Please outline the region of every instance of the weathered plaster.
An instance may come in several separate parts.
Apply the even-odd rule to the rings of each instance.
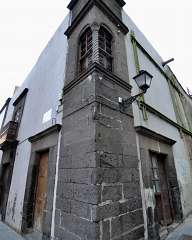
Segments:
[[[64,32],[68,25],[68,17],[66,17],[45,49],[40,56],[36,64],[20,88],[16,92],[11,101],[6,120],[6,123],[12,119],[13,108],[12,104],[26,87],[29,89],[26,99],[22,120],[18,135],[19,144],[17,150],[10,191],[6,216],[6,222],[18,231],[21,231],[22,213],[27,173],[31,151],[31,143],[28,142],[28,138],[44,130],[57,123],[61,123],[62,114],[61,110],[58,114],[57,110],[59,105],[59,101],[62,91],[65,74],[65,66],[67,51],[67,41]],[[43,121],[44,114],[51,109],[52,111],[51,118],[44,122]]]
[[[140,68],[141,69],[149,71],[154,77],[151,87],[145,96],[146,103],[150,105],[157,110],[175,122],[177,122],[176,114],[175,114],[171,96],[167,80],[164,74],[161,73],[160,68],[163,72],[162,62],[163,60],[152,46],[127,15],[123,12],[123,20],[130,30],[133,30],[135,37],[143,47],[150,55],[158,65],[158,68],[154,65],[144,53],[138,48],[137,48],[139,60]],[[136,103],[133,104],[133,109],[135,126],[143,126],[148,128],[158,133],[163,135],[176,141],[176,143],[173,147],[173,151],[177,173],[177,176],[180,184],[180,190],[182,194],[182,204],[185,217],[191,210],[192,208],[192,194],[188,187],[192,185],[191,174],[191,170],[189,158],[186,149],[184,142],[177,128],[155,116],[155,115],[148,112],[148,120],[144,121],[142,113]],[[126,42],[130,82],[133,87],[132,94],[137,94],[139,90],[136,84],[132,78],[136,75],[137,71],[134,60],[134,54],[133,47],[131,41],[130,32],[126,38]],[[146,188],[146,199],[150,194],[150,190]],[[152,201],[148,200],[148,204],[151,205]]]

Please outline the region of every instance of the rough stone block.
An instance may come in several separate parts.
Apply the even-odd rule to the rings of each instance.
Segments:
[[[122,160],[120,164],[120,167],[137,168],[138,168],[138,158],[137,156],[133,156],[128,154],[129,155],[124,155],[122,156]]]
[[[132,198],[139,197],[141,196],[140,183],[138,182],[133,182],[129,183],[124,183],[123,186],[124,197],[127,199]]]
[[[98,164],[95,157],[95,152],[85,153],[83,153],[77,152],[77,154],[73,154],[72,157],[72,168],[94,168],[98,166]]]
[[[115,238],[115,240],[136,240],[143,239],[144,237],[144,227],[142,226],[138,228],[129,233],[125,234],[122,236]],[[156,239],[158,239],[157,237]]]
[[[72,233],[67,231],[66,230],[56,226],[55,231],[55,237],[59,240],[79,240],[79,237]]]
[[[62,213],[61,216],[61,226],[67,230],[67,231],[72,232],[77,235],[81,238],[84,239],[97,240],[99,239],[100,229],[99,224],[90,222],[90,221],[68,214]]]
[[[132,168],[101,168],[96,170],[95,173],[95,183],[126,183],[139,181],[139,174],[138,169]]]
[[[96,222],[98,222],[105,219],[112,217],[117,216],[120,214],[119,206],[119,202],[114,202],[116,203],[111,203],[101,206],[93,206],[92,209],[92,220]]]
[[[122,186],[120,185],[115,185],[111,186],[106,186],[103,188],[102,195],[102,199],[104,202],[108,200],[117,201],[121,199],[122,199]]]
[[[101,240],[110,240],[110,222],[108,219],[107,221],[103,221],[102,224],[102,231],[101,236],[102,236]]]
[[[66,145],[61,148],[61,156],[67,156],[65,155],[69,156],[73,154],[71,153],[76,153],[81,152],[86,153],[95,152],[95,142],[94,138],[92,139],[79,139],[79,141],[69,145]],[[64,136],[63,137],[64,139]]]
[[[67,213],[70,213],[71,211],[71,200],[69,199],[64,198],[66,199],[64,199],[57,197],[56,202],[56,208]]]
[[[112,219],[112,238],[115,237],[121,236],[122,234],[132,230],[134,228],[143,224],[143,211],[141,210],[137,210],[139,211],[130,212],[132,213],[125,214],[116,218]]]
[[[62,198],[66,198],[73,199],[73,184],[69,183],[65,183],[61,181],[58,182],[57,193],[58,197]]]
[[[119,169],[115,168],[107,168],[103,169],[101,168],[99,169],[98,170],[96,175],[96,179],[97,183],[114,183],[119,182],[120,176],[120,174]]]
[[[88,219],[90,220],[91,218],[91,205],[87,204],[88,203],[84,203],[77,201],[71,201],[71,213],[75,215],[83,218]]]
[[[71,169],[59,169],[59,171],[58,178],[63,182],[67,183],[71,183]]]
[[[137,210],[138,209],[142,209],[142,199],[140,198],[130,198],[132,199],[128,199],[127,201],[120,203],[119,204],[119,210],[120,214],[122,214]]]
[[[74,199],[77,200],[88,203],[95,204],[96,204],[100,203],[101,199],[101,186],[92,185],[80,184],[74,184]]]
[[[114,154],[101,151],[100,153],[98,150],[97,155],[100,160],[100,166],[104,168],[107,168],[120,167],[120,163],[122,162],[122,155],[120,154]]]

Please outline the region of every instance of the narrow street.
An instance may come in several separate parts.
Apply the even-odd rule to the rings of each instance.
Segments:
[[[168,240],[192,240],[192,215],[186,219],[183,224],[182,224],[165,239]]]
[[[186,219],[183,224],[182,224],[171,233],[165,240],[192,240],[192,215]],[[22,237],[13,230],[6,225],[4,223],[0,222],[0,240],[24,240],[24,238]],[[89,240],[91,240],[90,238]],[[128,238],[127,240],[129,240]]]
[[[21,236],[14,231],[6,225],[4,223],[0,222],[0,240],[24,240]]]

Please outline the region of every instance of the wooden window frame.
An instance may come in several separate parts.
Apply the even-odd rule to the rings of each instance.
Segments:
[[[93,40],[92,31],[90,27],[88,27],[83,33],[80,39],[80,58],[79,63],[80,61],[80,73],[82,73],[88,69],[92,62],[93,43]],[[82,45],[85,44],[85,53],[82,50]],[[90,40],[90,42],[88,41]],[[83,52],[83,54],[81,53]],[[91,57],[91,61],[90,59]],[[90,39],[89,38],[90,36]],[[86,39],[83,39],[84,38]]]
[[[8,98],[5,103],[3,107],[1,108],[0,113],[1,114],[3,114],[2,123],[1,121],[0,127],[0,131],[4,126],[5,122],[8,110],[11,99],[12,98]]]
[[[18,123],[18,128],[19,128],[22,118],[25,105],[26,98],[27,96],[28,90],[26,87],[23,91],[15,101],[13,104],[14,108],[13,116],[12,117],[12,121],[14,121]],[[16,115],[19,111],[19,115],[17,116],[19,116],[17,121],[15,121],[16,119],[15,120]]]
[[[101,65],[107,70],[111,72],[113,72],[113,51],[112,47],[113,43],[113,37],[112,35],[105,27],[101,26],[99,32],[99,61],[100,65]],[[107,49],[110,49],[110,51],[107,51]],[[105,61],[103,64],[102,61]],[[109,44],[109,45],[106,44],[110,43]]]

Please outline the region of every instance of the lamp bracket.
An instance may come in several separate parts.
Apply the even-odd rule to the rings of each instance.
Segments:
[[[127,99],[125,99],[119,98],[119,104],[124,108],[125,108],[129,107],[132,103],[138,99],[138,97],[143,96],[143,94],[146,92],[144,91],[140,93]]]

